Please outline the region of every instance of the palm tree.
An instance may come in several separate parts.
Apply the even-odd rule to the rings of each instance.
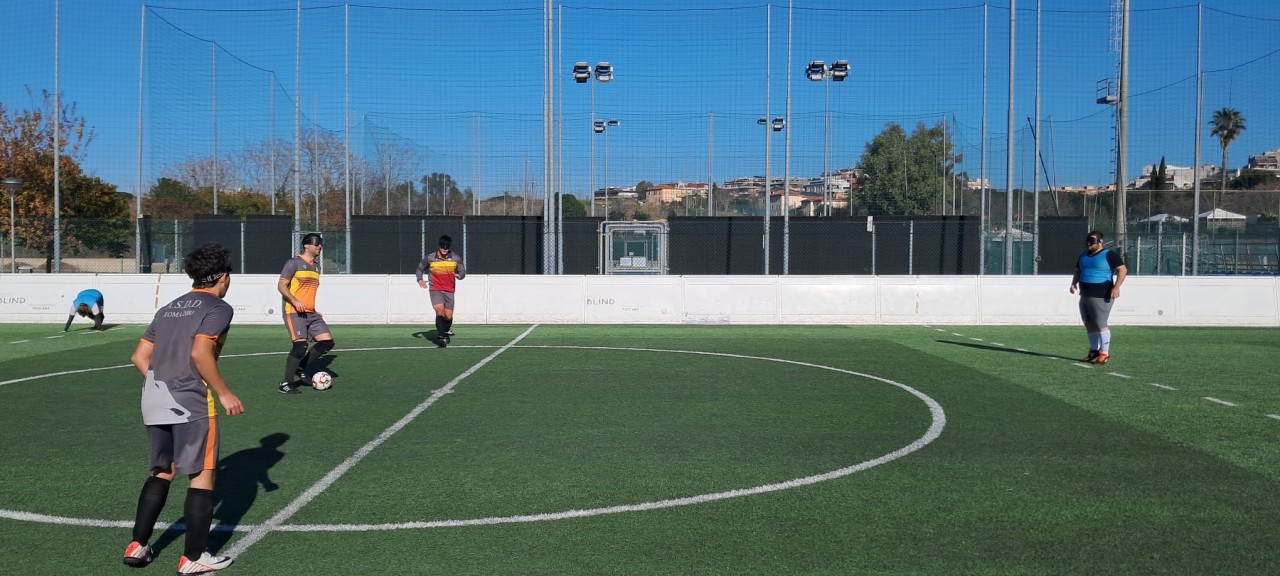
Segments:
[[[1217,208],[1225,192],[1227,180],[1227,154],[1229,145],[1246,129],[1244,118],[1238,110],[1227,107],[1214,112],[1213,117],[1210,123],[1211,129],[1211,136],[1217,136],[1222,150],[1222,162],[1220,174],[1221,182],[1219,197],[1215,201],[1213,208]]]

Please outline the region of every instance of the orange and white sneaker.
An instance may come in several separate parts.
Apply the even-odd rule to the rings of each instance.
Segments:
[[[1109,353],[1101,352],[1097,357],[1094,362],[1098,364],[1106,364],[1109,359]]]
[[[129,544],[124,553],[123,562],[125,565],[137,568],[141,568],[146,566],[153,560],[153,553],[149,546],[135,541]]]
[[[190,560],[185,556],[181,557],[177,569],[177,574],[181,575],[186,574],[209,574],[230,566],[234,560],[229,556],[215,556],[206,551],[196,560]]]

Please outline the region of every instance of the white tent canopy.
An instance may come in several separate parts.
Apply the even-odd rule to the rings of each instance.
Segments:
[[[1198,217],[1208,220],[1244,220],[1248,218],[1244,215],[1235,213],[1219,208],[1212,209],[1213,210],[1199,214]]]
[[[1164,213],[1154,215],[1146,219],[1140,221],[1142,222],[1165,223],[1184,223],[1189,221],[1189,219],[1165,213]]]

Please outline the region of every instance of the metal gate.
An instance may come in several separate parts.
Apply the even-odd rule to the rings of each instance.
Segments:
[[[606,222],[600,224],[600,250],[601,269],[604,274],[667,274],[669,269],[668,248],[668,228],[666,222]]]

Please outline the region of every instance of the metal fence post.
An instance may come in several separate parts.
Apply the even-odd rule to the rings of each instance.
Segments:
[[[875,227],[872,227],[871,232],[871,272],[872,276],[876,276],[876,251],[877,247]]]
[[[1186,274],[1187,248],[1187,234],[1182,232],[1181,258],[1180,265],[1181,263],[1180,275],[1185,276]]]
[[[1135,251],[1136,255],[1135,260],[1135,273],[1141,276],[1142,270],[1142,247],[1141,240],[1142,236],[1138,235],[1136,238],[1136,246]]]
[[[181,252],[181,247],[179,231],[179,224],[177,219],[174,219],[173,224],[174,247],[173,260],[177,268],[181,266],[178,259]]]
[[[913,276],[914,272],[913,268],[914,260],[914,219],[909,222],[909,239],[908,262],[908,274]]]

